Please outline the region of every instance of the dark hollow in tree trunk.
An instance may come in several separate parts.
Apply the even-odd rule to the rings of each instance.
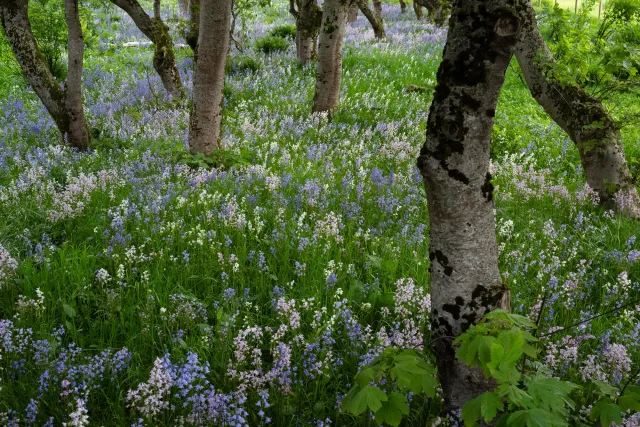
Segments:
[[[297,58],[300,63],[305,63],[316,58],[317,53],[316,49],[319,32],[322,19],[322,11],[319,7],[316,0],[301,0],[297,1],[298,11],[295,7],[294,1],[290,0],[290,12],[296,20],[296,54]]]
[[[224,72],[229,46],[231,14],[231,0],[201,0],[200,27],[198,42],[198,59],[195,66],[193,93],[193,104],[190,116],[189,139],[190,152],[194,154],[202,153],[206,156],[211,156],[214,151],[221,148],[220,136],[221,132],[223,92],[224,86]]]
[[[454,4],[442,61],[437,74],[437,84],[429,114],[425,143],[418,159],[418,166],[424,179],[430,218],[430,257],[432,312],[432,335],[446,410],[456,410],[480,393],[490,390],[493,384],[486,380],[478,369],[472,369],[456,359],[452,340],[481,319],[484,314],[499,306],[505,290],[499,273],[495,218],[493,209],[491,176],[489,172],[490,154],[490,139],[498,97],[516,43],[520,25],[518,17],[519,0],[457,0]]]
[[[382,18],[369,8],[367,0],[355,0],[357,7],[361,10],[363,14],[367,19],[371,26],[374,32],[374,37],[377,39],[382,39],[386,38],[386,34]]]
[[[342,48],[348,10],[350,5],[349,0],[325,0],[323,7],[322,23],[319,40],[318,55],[318,64],[313,108],[313,112],[326,112],[330,114],[338,108],[342,73]]]
[[[182,99],[184,96],[184,91],[179,72],[177,68],[173,47],[173,43],[167,27],[160,17],[160,1],[154,1],[154,18],[150,17],[136,0],[111,0],[112,3],[120,8],[128,14],[133,20],[137,27],[154,45],[153,65],[161,80],[166,91],[171,95],[173,99]]]
[[[522,15],[522,31],[516,49],[516,57],[532,95],[550,116],[569,136],[576,143],[589,186],[597,192],[604,207],[614,208],[628,217],[640,219],[640,198],[634,185],[632,176],[628,168],[618,126],[605,110],[601,102],[587,93],[583,88],[558,81],[552,74],[553,57],[546,44],[536,23],[535,12],[529,0],[527,0]]]
[[[86,149],[90,142],[90,136],[83,109],[81,85],[83,65],[84,46],[79,17],[77,0],[65,0],[65,15],[68,28],[68,71],[64,88],[60,86],[53,76],[40,51],[33,35],[28,17],[28,0],[1,0],[0,5],[0,21],[16,58],[21,66],[29,84],[42,102],[54,121],[61,134],[63,142],[80,149]]]

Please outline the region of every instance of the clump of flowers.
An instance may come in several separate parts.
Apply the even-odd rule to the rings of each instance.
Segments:
[[[0,287],[7,282],[10,278],[14,276],[18,268],[18,263],[10,254],[8,250],[6,250],[0,243]]]

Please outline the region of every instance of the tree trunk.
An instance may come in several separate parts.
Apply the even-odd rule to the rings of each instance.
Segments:
[[[342,73],[342,47],[348,10],[350,5],[350,0],[324,0],[323,11],[318,51],[318,63],[313,110],[315,112],[326,112],[330,114],[338,108]]]
[[[354,1],[349,8],[347,21],[351,23],[356,21],[358,16],[358,6]]]
[[[154,68],[160,77],[166,91],[171,95],[173,99],[181,99],[185,96],[179,72],[177,68],[173,47],[173,43],[167,27],[160,17],[160,1],[154,1],[154,18],[150,17],[136,0],[111,0],[112,3],[126,12],[133,20],[137,27],[154,45],[154,51],[153,64]]]
[[[449,15],[450,7],[451,0],[414,0],[414,4],[418,4],[421,6],[425,7],[428,11],[429,20],[436,25],[440,27],[444,25]]]
[[[290,3],[290,11],[296,19],[296,52],[297,58],[300,63],[305,63],[316,58],[316,47],[322,19],[322,11],[319,7],[316,0],[300,0],[298,3],[298,10],[296,12],[293,0]]]
[[[202,153],[206,156],[211,156],[214,150],[221,148],[220,134],[221,130],[223,94],[224,84],[224,72],[229,46],[230,32],[231,0],[202,0],[200,15],[200,28],[198,40],[198,59],[195,67],[193,93],[193,105],[190,117],[189,140],[190,151],[194,154]]]
[[[376,39],[382,39],[386,38],[386,35],[382,18],[371,10],[369,7],[367,0],[355,0],[355,3],[362,12],[369,22],[372,27]]]
[[[65,16],[68,29],[68,67],[67,76],[65,82],[65,109],[69,117],[69,123],[67,133],[68,142],[71,146],[83,149],[88,148],[90,139],[88,126],[85,118],[83,105],[82,92],[82,82],[84,43],[81,25],[79,15],[78,0],[65,0]]]
[[[200,0],[189,0],[189,20],[185,34],[185,40],[192,50],[195,56],[197,62],[197,51],[199,36],[200,14]]]
[[[189,12],[189,0],[178,0],[178,4],[181,15],[184,17],[188,16]]]
[[[399,0],[400,5],[401,9],[401,13],[405,13],[406,9],[406,2],[405,4],[404,0]]]
[[[490,154],[490,139],[498,97],[515,45],[519,28],[517,3],[506,0],[457,0],[454,4],[442,61],[437,74],[437,84],[428,119],[426,141],[418,159],[418,165],[424,180],[430,216],[430,265],[432,309],[432,334],[446,410],[458,410],[469,400],[492,388],[491,382],[485,380],[480,370],[470,368],[456,359],[452,341],[489,311],[499,306],[504,290],[499,272],[495,217],[493,209],[491,176],[489,172]]]
[[[417,19],[421,19],[423,17],[422,6],[414,0],[413,4],[413,8]]]
[[[522,19],[522,31],[516,49],[516,56],[532,95],[557,124],[567,133],[577,146],[589,186],[599,194],[601,203],[605,206],[614,208],[624,215],[634,218],[640,218],[640,198],[627,165],[620,134],[618,126],[608,114],[599,100],[591,96],[582,87],[563,83],[555,79],[550,69],[554,59],[537,26],[534,8],[527,0]]]
[[[0,21],[16,58],[21,66],[29,84],[40,99],[53,119],[61,134],[63,142],[80,149],[86,149],[91,141],[84,115],[82,104],[81,81],[84,49],[78,15],[77,3],[72,0],[65,0],[66,20],[69,28],[68,43],[68,72],[64,90],[60,86],[53,76],[38,48],[36,41],[33,35],[28,17],[28,0],[2,0],[0,4]]]
[[[382,9],[382,1],[380,0],[373,0],[373,6],[376,14],[381,20],[383,16]]]

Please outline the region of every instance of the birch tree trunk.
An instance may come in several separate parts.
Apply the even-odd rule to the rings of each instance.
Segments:
[[[193,105],[190,117],[189,138],[189,146],[192,154],[202,153],[206,156],[211,156],[214,150],[221,148],[220,136],[221,132],[222,109],[224,82],[224,71],[229,47],[231,10],[231,0],[202,0],[201,3],[198,44],[198,59],[195,66],[193,94]]]
[[[640,219],[640,198],[627,165],[620,134],[618,126],[606,111],[599,100],[591,96],[581,87],[564,83],[557,80],[549,70],[553,62],[553,57],[542,36],[536,22],[535,13],[530,0],[526,0],[522,23],[522,31],[516,49],[516,56],[532,95],[550,116],[569,136],[577,146],[589,186],[599,194],[601,203],[606,207],[614,208],[628,217]]]
[[[347,15],[350,4],[350,0],[324,0],[323,11],[318,51],[318,62],[313,110],[315,112],[326,112],[330,114],[338,108],[342,73],[342,49]]]
[[[160,16],[160,5],[159,1],[154,1],[154,18],[150,17],[136,0],[111,0],[112,3],[126,12],[133,20],[137,27],[154,45],[154,51],[153,64],[154,68],[160,77],[166,91],[171,95],[173,99],[182,99],[184,96],[184,91],[179,72],[177,68],[173,47],[173,42],[166,25],[162,20]]]
[[[318,36],[320,31],[320,27],[322,19],[322,11],[318,5],[317,0],[299,0],[297,3],[298,9],[296,12],[294,0],[290,0],[290,12],[296,20],[296,52],[297,58],[300,63],[305,63],[316,58],[316,52]]]
[[[437,84],[429,114],[425,143],[418,159],[418,165],[424,180],[430,216],[430,267],[432,308],[432,336],[447,411],[459,409],[469,400],[492,388],[492,384],[485,380],[479,369],[472,369],[456,359],[452,341],[489,311],[498,307],[505,290],[499,273],[495,215],[493,209],[491,176],[489,172],[490,152],[490,138],[498,97],[517,39],[519,28],[518,8],[520,0],[456,0],[454,4],[442,61],[437,74]]]
[[[377,39],[382,39],[386,38],[386,34],[382,18],[369,8],[367,0],[355,0],[355,3],[362,12],[369,22],[374,32],[374,37]]]
[[[90,137],[83,110],[81,84],[84,48],[81,29],[79,21],[77,0],[65,0],[65,16],[69,30],[68,39],[68,72],[64,88],[55,80],[38,47],[32,32],[28,16],[28,0],[1,0],[0,5],[0,20],[13,52],[21,67],[31,87],[42,102],[54,121],[61,134],[63,142],[80,149],[86,149],[89,145]]]

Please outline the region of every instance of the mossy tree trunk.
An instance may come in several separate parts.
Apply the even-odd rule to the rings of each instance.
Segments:
[[[160,3],[158,0],[154,1],[154,18],[150,17],[136,0],[111,0],[112,3],[120,8],[128,14],[133,20],[137,27],[154,45],[153,65],[161,80],[166,91],[170,94],[173,99],[182,99],[184,96],[184,91],[179,72],[177,68],[173,47],[173,41],[168,31],[168,27],[162,20],[160,14]]]
[[[355,3],[362,12],[369,22],[374,32],[374,37],[377,39],[382,39],[386,38],[386,33],[384,28],[384,24],[381,16],[377,14],[369,8],[368,1],[366,0],[355,0]]]
[[[326,112],[330,114],[338,108],[342,73],[342,48],[348,11],[351,3],[349,0],[325,0],[323,7],[322,21],[318,49],[318,62],[313,110],[315,112]]]
[[[63,89],[56,81],[38,47],[32,32],[28,16],[28,0],[1,0],[0,5],[0,20],[13,52],[21,67],[29,84],[40,99],[53,119],[62,136],[62,141],[76,148],[85,149],[89,146],[90,136],[83,109],[81,85],[83,65],[84,46],[79,17],[77,0],[65,0],[65,15],[68,28],[68,72]]]
[[[373,5],[376,15],[382,19],[383,15],[382,8],[382,1],[380,0],[373,0]]]
[[[432,310],[432,336],[447,411],[460,409],[467,401],[492,388],[479,369],[472,369],[456,359],[452,340],[481,319],[484,314],[499,306],[504,291],[498,265],[498,249],[490,172],[490,139],[498,97],[518,36],[519,25],[518,10],[520,0],[458,0],[454,3],[441,65],[437,73],[437,84],[429,114],[425,143],[418,159],[418,165],[424,180],[429,210],[430,228],[430,267]]]
[[[185,40],[192,50],[197,62],[197,52],[199,35],[200,17],[200,0],[189,0],[189,18],[185,34]]]
[[[417,2],[414,0],[413,4],[413,8],[417,19],[421,19],[423,16],[422,6]]]
[[[401,9],[401,13],[405,13],[406,11],[406,2],[405,4],[404,0],[399,0],[399,2]]]
[[[193,94],[193,104],[190,116],[189,139],[190,152],[194,154],[202,153],[206,156],[211,156],[214,151],[221,148],[221,134],[222,110],[224,83],[224,71],[228,54],[230,37],[231,9],[231,0],[201,0],[198,45],[198,59],[195,66]]]
[[[449,15],[451,7],[451,0],[414,0],[414,2],[426,8],[428,12],[428,16],[430,21],[436,25],[440,27],[445,24]]]
[[[317,0],[297,0],[298,11],[294,0],[290,0],[290,12],[296,20],[296,54],[297,58],[300,63],[305,63],[316,58],[317,54],[317,44],[322,18],[322,11],[318,5]]]
[[[627,165],[619,129],[599,100],[590,95],[581,86],[560,81],[553,76],[552,67],[554,59],[545,42],[536,23],[535,12],[529,0],[526,0],[526,6],[522,16],[523,27],[516,49],[516,56],[532,95],[550,116],[569,136],[577,146],[589,186],[597,192],[603,205],[617,209],[621,213],[627,216],[640,219],[640,198]]]

